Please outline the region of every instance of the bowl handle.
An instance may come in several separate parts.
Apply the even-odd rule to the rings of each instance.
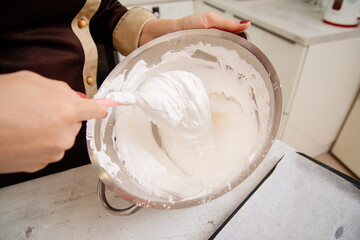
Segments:
[[[140,210],[142,207],[135,205],[135,204],[127,208],[121,209],[115,208],[110,205],[106,198],[105,191],[105,184],[99,179],[97,187],[97,190],[98,198],[102,204],[102,205],[109,213],[120,216],[128,216],[133,214]]]

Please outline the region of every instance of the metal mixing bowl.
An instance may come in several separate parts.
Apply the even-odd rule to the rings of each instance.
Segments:
[[[171,50],[178,50],[190,45],[194,45],[201,42],[236,50],[240,56],[255,68],[263,78],[268,89],[270,97],[270,117],[267,137],[262,147],[246,170],[240,174],[230,182],[232,187],[237,186],[247,178],[263,160],[272,145],[277,133],[279,127],[282,111],[282,97],[280,83],[274,68],[266,56],[255,46],[250,42],[234,34],[214,29],[193,29],[172,33],[158,38],[144,45],[133,52],[116,66],[103,83],[99,90],[101,97],[105,97],[107,90],[115,78],[120,74],[130,71],[135,64],[140,60],[144,60],[148,63],[153,64],[159,63],[163,54]],[[209,194],[191,199],[176,201],[169,201],[144,190],[138,183],[131,178],[119,159],[115,149],[112,146],[112,127],[115,122],[115,110],[108,112],[110,113],[107,119],[106,127],[102,129],[101,124],[102,120],[89,120],[87,128],[87,138],[88,150],[91,161],[96,170],[101,180],[99,186],[99,196],[106,208],[111,211],[116,211],[107,202],[104,193],[105,187],[102,182],[112,191],[120,197],[137,206],[159,209],[176,209],[185,208],[205,203],[222,195],[229,191],[228,185],[223,186]],[[117,175],[120,181],[116,179],[99,165],[100,160],[96,156],[95,151],[99,151],[103,143],[107,143],[106,155],[110,156],[112,162],[116,164],[120,167],[120,171]],[[133,207],[131,211],[135,211],[139,208]],[[89,138],[93,138],[93,142],[91,145]]]

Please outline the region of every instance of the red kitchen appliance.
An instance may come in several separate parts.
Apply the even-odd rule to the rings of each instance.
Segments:
[[[324,22],[333,25],[341,27],[354,27],[358,26],[359,22],[359,18],[360,0],[331,0],[325,12],[323,19]]]

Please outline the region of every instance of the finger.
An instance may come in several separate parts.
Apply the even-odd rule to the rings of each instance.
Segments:
[[[77,94],[82,98],[87,99],[88,98],[86,94],[82,93],[83,92],[76,91]]]
[[[127,104],[120,103],[109,98],[103,98],[99,99],[94,99],[94,100],[107,108],[108,107],[120,106],[127,105]]]
[[[22,166],[21,172],[22,171],[26,173],[34,173],[44,168],[49,164],[47,163],[32,163],[28,164],[26,166]]]
[[[81,99],[80,98],[78,108],[79,106],[79,120],[82,121],[92,119],[94,118],[99,119],[103,118],[107,115],[107,111],[106,107],[97,102],[93,99]]]
[[[236,21],[223,17],[219,15],[210,13],[211,14],[205,14],[204,17],[204,21],[206,21],[209,27],[210,28],[214,28],[231,32],[235,33],[239,33],[245,30],[250,26],[251,22],[250,20],[240,21],[241,22]]]
[[[182,19],[183,23],[184,29],[203,28],[214,28],[234,33],[238,33],[242,32],[247,29],[250,25],[251,21],[248,20],[244,21],[235,21],[221,16],[213,12],[209,12],[207,13],[192,15],[188,16]]]

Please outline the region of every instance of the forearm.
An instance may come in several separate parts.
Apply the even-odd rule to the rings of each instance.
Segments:
[[[139,42],[139,46],[141,46],[146,43],[156,38],[166,34],[185,29],[181,25],[181,19],[153,19],[148,21],[144,27],[140,36]]]
[[[244,21],[240,22],[225,18],[214,13],[210,12],[208,13],[198,14],[187,16],[183,18],[177,19],[152,19],[147,22],[143,28],[139,40],[139,47],[146,43],[160,36],[173,32],[181,30],[199,28],[213,28],[235,33],[239,33],[247,29],[250,25],[250,21]]]

